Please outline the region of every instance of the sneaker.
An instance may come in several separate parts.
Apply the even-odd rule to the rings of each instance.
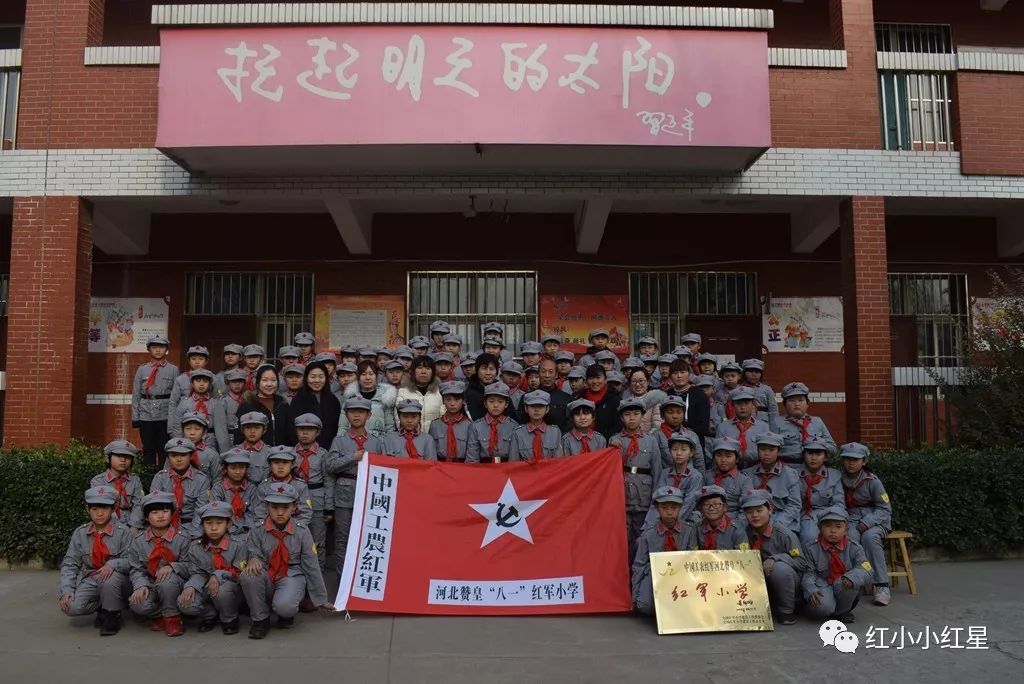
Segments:
[[[257,620],[252,622],[248,636],[249,639],[262,639],[266,637],[270,629],[270,619],[268,618],[263,620]]]
[[[218,621],[215,617],[210,619],[203,619],[198,627],[198,632],[203,633],[208,632],[212,630],[218,625]]]
[[[226,635],[231,635],[239,633],[239,619],[234,619],[236,620],[221,623],[222,633]]]
[[[889,606],[891,599],[891,592],[889,586],[874,586],[874,596],[873,600],[875,605],[882,606]]]
[[[780,614],[778,620],[779,623],[783,625],[791,625],[796,624],[797,620],[794,614]]]
[[[283,617],[279,616],[277,623],[277,628],[282,629],[288,629],[294,626],[295,617]]]

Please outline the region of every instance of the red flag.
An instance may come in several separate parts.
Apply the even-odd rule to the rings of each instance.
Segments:
[[[371,455],[360,462],[352,524],[336,606],[340,609],[395,613],[484,615],[625,612],[632,609],[626,553],[624,490],[620,451],[612,448],[572,457],[503,464],[459,464]]]

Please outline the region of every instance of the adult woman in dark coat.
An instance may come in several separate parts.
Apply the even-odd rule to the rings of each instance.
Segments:
[[[271,364],[259,366],[254,373],[254,390],[245,392],[242,403],[238,406],[236,414],[239,418],[248,412],[259,412],[267,416],[269,422],[263,438],[264,443],[270,446],[289,444],[289,424],[292,420],[288,404],[278,393],[278,374]],[[244,441],[239,427],[233,432],[233,443],[237,445]]]
[[[620,431],[622,427],[618,412],[618,407],[622,396],[608,385],[605,370],[600,364],[595,363],[586,370],[586,387],[574,396],[574,399],[583,398],[595,402],[595,429],[607,438],[608,438]]]
[[[341,409],[340,400],[331,392],[326,365],[322,362],[314,362],[306,365],[302,386],[291,401],[290,408],[291,417],[288,433],[291,446],[297,443],[294,424],[294,418],[306,413],[313,413],[320,418],[323,426],[317,439],[318,443],[326,449],[329,449],[338,431]]]

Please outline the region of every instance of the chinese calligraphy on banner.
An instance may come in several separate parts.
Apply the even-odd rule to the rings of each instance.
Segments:
[[[399,295],[359,296],[340,295],[322,295],[316,297],[314,326],[317,348],[338,351],[342,345],[363,346],[380,346],[397,347],[405,342],[404,329],[404,299]]]
[[[755,31],[653,30],[522,26],[320,26],[310,27],[168,29],[162,30],[158,147],[444,143],[568,144],[769,147],[770,135],[766,33]]]
[[[479,615],[626,612],[631,608],[625,534],[608,534],[608,530],[624,530],[624,495],[618,451],[605,449],[569,459],[545,459],[537,463],[457,464],[368,454],[359,464],[350,534],[335,606],[339,609],[395,613]],[[589,521],[582,526],[565,523],[575,518]]]
[[[656,615],[659,634],[722,631],[772,631],[773,626],[767,590],[759,552],[751,550],[711,551],[710,550],[651,553],[650,557]]]
[[[90,304],[88,338],[88,352],[129,353],[146,353],[146,340],[153,335],[168,336],[168,305],[163,298],[106,298],[92,297]]]
[[[842,297],[817,297],[813,298],[772,298],[770,311],[762,312],[763,326],[763,349],[767,352],[842,352],[844,344],[843,309]]]
[[[626,295],[544,295],[540,297],[541,334],[554,334],[563,337],[563,348],[578,354],[586,352],[589,345],[588,336],[591,329],[601,328],[608,330],[610,338],[609,348],[618,355],[630,354],[628,300]]]

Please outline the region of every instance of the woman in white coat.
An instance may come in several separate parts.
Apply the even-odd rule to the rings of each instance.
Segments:
[[[405,399],[414,399],[420,402],[423,408],[421,416],[421,425],[420,434],[426,434],[432,421],[439,418],[444,412],[443,402],[439,390],[440,382],[435,375],[433,360],[426,356],[417,356],[411,363],[408,376],[403,380],[398,392],[397,399],[398,403]],[[395,420],[397,425],[398,419],[396,411]]]
[[[371,413],[366,425],[366,430],[382,440],[387,433],[396,430],[395,411],[398,393],[396,388],[385,382],[380,382],[375,363],[365,359],[358,364],[356,380],[345,387],[343,394],[342,403],[349,397],[361,396],[371,401]],[[343,411],[339,424],[339,432],[350,428],[350,426]]]
[[[663,421],[660,411],[660,406],[667,398],[666,393],[659,389],[651,389],[650,380],[645,370],[640,368],[629,371],[627,378],[627,387],[623,394],[623,400],[634,399],[641,401],[644,405],[645,409],[641,424],[641,432],[645,434],[659,429]]]

